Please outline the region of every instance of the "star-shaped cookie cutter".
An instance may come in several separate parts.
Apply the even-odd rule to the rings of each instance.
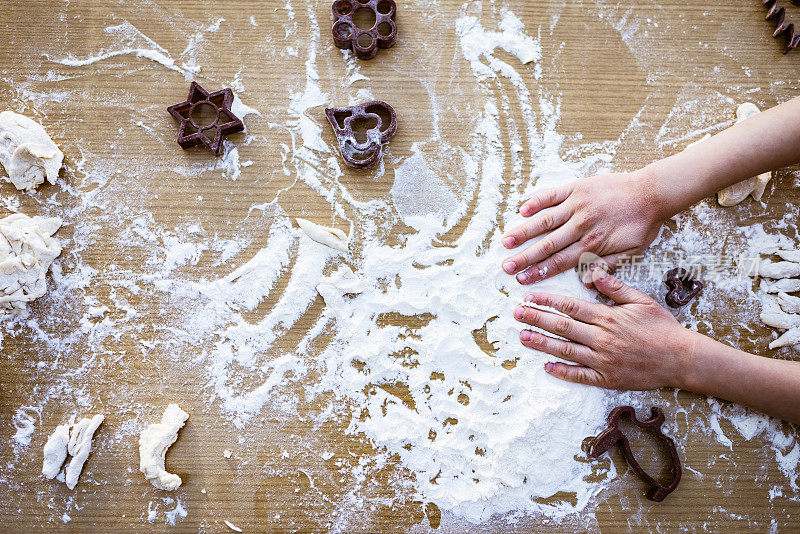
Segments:
[[[665,297],[665,303],[672,308],[679,308],[687,304],[700,293],[704,286],[703,282],[694,279],[685,269],[676,267],[668,271],[665,276],[664,282],[669,289]]]
[[[193,81],[190,86],[189,94],[186,101],[168,107],[167,111],[180,122],[178,143],[184,150],[203,143],[218,156],[222,153],[222,140],[227,135],[245,130],[241,120],[233,114],[231,107],[233,103],[233,92],[229,87],[210,94],[197,83]],[[204,121],[202,116],[203,112],[214,117],[212,122]]]
[[[651,485],[646,494],[647,499],[657,502],[663,501],[666,496],[677,488],[682,474],[681,464],[674,441],[663,433],[662,426],[666,418],[659,407],[651,407],[651,418],[644,421],[639,421],[636,416],[635,409],[630,406],[621,406],[612,410],[609,415],[609,426],[590,445],[588,455],[596,458],[611,449],[614,445],[618,445],[626,461],[643,482]],[[647,473],[640,465],[634,456],[628,439],[619,427],[620,419],[624,416],[628,416],[631,422],[642,429],[651,429],[657,438],[664,442],[670,454],[672,478],[668,484],[664,484]]]
[[[381,101],[371,101],[359,105],[346,107],[325,108],[325,112],[337,138],[341,155],[348,166],[359,169],[368,169],[375,165],[382,156],[383,146],[396,132],[396,115],[393,108],[388,103]],[[359,142],[353,129],[354,124],[360,122],[365,124],[374,123],[374,125],[366,130],[366,140]]]

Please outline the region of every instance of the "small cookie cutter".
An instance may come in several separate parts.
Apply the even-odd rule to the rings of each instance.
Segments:
[[[639,421],[636,416],[635,409],[630,406],[622,406],[613,409],[609,415],[609,427],[600,434],[592,443],[589,448],[589,456],[596,458],[611,449],[617,443],[627,463],[639,477],[643,481],[651,486],[645,495],[650,501],[661,502],[670,493],[675,490],[680,481],[682,470],[674,441],[662,432],[661,427],[665,420],[665,416],[659,407],[651,407],[651,418],[644,421]],[[672,463],[671,467],[672,478],[669,484],[665,485],[645,472],[633,455],[628,438],[624,434],[619,427],[620,418],[627,415],[633,424],[643,429],[652,429],[656,437],[665,443],[669,451]]]
[[[396,7],[394,0],[335,0],[332,6],[334,21],[332,32],[335,45],[341,49],[351,49],[359,59],[366,60],[373,58],[377,53],[378,48],[388,49],[395,44],[397,36],[397,29],[395,21]],[[370,10],[374,13],[375,21],[371,28],[366,30],[358,28],[354,20],[356,12],[362,9]]]
[[[371,101],[359,105],[346,107],[326,108],[325,112],[337,138],[341,154],[346,164],[351,167],[364,170],[370,168],[376,164],[382,156],[383,146],[396,132],[396,115],[393,108],[387,103],[382,101]],[[366,131],[366,141],[359,143],[353,130],[353,122],[376,123]],[[389,117],[388,124],[385,124],[384,117]]]
[[[222,140],[228,134],[243,131],[244,126],[241,120],[232,113],[231,108],[233,101],[233,93],[229,87],[210,94],[197,83],[192,81],[187,101],[167,107],[167,111],[180,122],[178,143],[184,150],[199,144],[206,144],[218,157],[222,151]],[[215,110],[215,117],[212,123],[201,123],[196,115],[203,106],[209,106]],[[192,133],[185,133],[189,127],[193,129]],[[208,134],[213,131],[213,140]],[[225,122],[220,122],[222,118]]]
[[[673,308],[678,308],[687,304],[700,293],[704,286],[703,282],[696,280],[683,268],[673,268],[666,273],[664,282],[669,289],[665,297],[665,301],[667,305]]]
[[[776,38],[782,35],[784,36],[785,44],[783,54],[786,54],[800,45],[800,34],[795,33],[795,25],[791,22],[786,23],[786,11],[785,7],[778,4],[777,0],[762,0],[762,4],[768,9],[765,19],[768,21],[775,19],[775,29],[771,37]],[[800,5],[797,0],[789,0],[794,5]]]

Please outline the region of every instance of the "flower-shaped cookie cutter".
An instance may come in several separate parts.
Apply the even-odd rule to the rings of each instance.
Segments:
[[[351,49],[359,59],[367,60],[376,56],[378,48],[388,49],[395,44],[397,36],[397,29],[395,21],[396,13],[396,5],[394,0],[335,0],[332,6],[334,21],[332,31],[334,42],[339,49]],[[358,27],[355,20],[357,12],[362,10],[371,11],[375,19],[374,24],[368,29],[363,29]]]
[[[651,418],[644,421],[639,421],[636,416],[634,407],[628,406],[622,406],[613,409],[609,415],[609,426],[590,445],[588,455],[597,458],[618,444],[621,451],[626,461],[643,482],[651,485],[645,496],[650,500],[660,503],[670,493],[676,489],[680,481],[682,471],[681,464],[674,441],[663,433],[662,426],[666,418],[659,407],[651,407]],[[647,473],[640,465],[634,456],[628,439],[619,427],[620,420],[623,416],[627,416],[633,424],[640,428],[652,430],[656,437],[664,443],[670,454],[672,478],[668,484],[664,484]]]
[[[673,308],[679,308],[687,304],[700,293],[704,286],[703,282],[694,279],[685,269],[676,267],[668,271],[665,275],[664,282],[669,289],[665,297],[665,301],[667,305]]]
[[[213,93],[206,92],[198,83],[192,81],[187,101],[167,107],[167,111],[180,122],[178,143],[184,150],[199,144],[206,144],[218,157],[222,151],[222,140],[227,134],[243,131],[244,126],[241,120],[233,114],[231,107],[234,99],[232,91],[229,87]]]
[[[345,163],[350,167],[363,170],[373,167],[381,158],[383,151],[383,145],[396,133],[396,115],[393,108],[388,103],[381,101],[371,101],[359,105],[346,107],[325,108],[325,112],[337,138],[340,151]],[[367,128],[364,136],[359,140],[353,127],[360,124],[364,126],[371,125]]]

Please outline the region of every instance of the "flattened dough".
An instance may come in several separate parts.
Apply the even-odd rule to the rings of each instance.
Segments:
[[[62,251],[59,241],[52,235],[60,228],[62,221],[58,218],[29,217],[19,212],[0,219],[0,310],[18,312],[26,309],[27,303],[43,295],[46,291],[46,281],[45,276],[53,261]]]
[[[177,439],[179,431],[184,425],[190,414],[182,410],[178,404],[169,404],[165,411],[160,423],[155,423],[150,425],[142,431],[139,442],[140,468],[146,479],[151,481],[154,487],[162,490],[173,491],[181,485],[182,481],[178,475],[167,472],[165,468],[165,456],[168,449]]]
[[[340,229],[323,226],[301,218],[296,218],[298,225],[311,239],[334,249],[342,251],[347,251],[349,242],[349,237]]]
[[[9,176],[2,178],[10,182],[19,190],[33,190],[47,179],[52,185],[56,182],[63,160],[63,154],[46,132],[43,127],[28,117],[9,111],[0,112],[0,161]]]

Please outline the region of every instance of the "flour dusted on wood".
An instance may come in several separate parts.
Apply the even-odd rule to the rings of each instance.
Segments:
[[[63,161],[63,154],[49,136],[42,126],[29,118],[11,111],[0,112],[0,161],[9,176],[4,179],[10,182],[19,190],[33,190],[47,179],[48,183],[55,184]]]
[[[161,490],[172,491],[180,487],[182,480],[178,475],[167,472],[165,468],[165,458],[168,448],[178,439],[178,432],[184,425],[189,416],[178,404],[169,404],[165,411],[160,423],[155,423],[150,425],[142,431],[139,441],[140,470],[153,486]]]

